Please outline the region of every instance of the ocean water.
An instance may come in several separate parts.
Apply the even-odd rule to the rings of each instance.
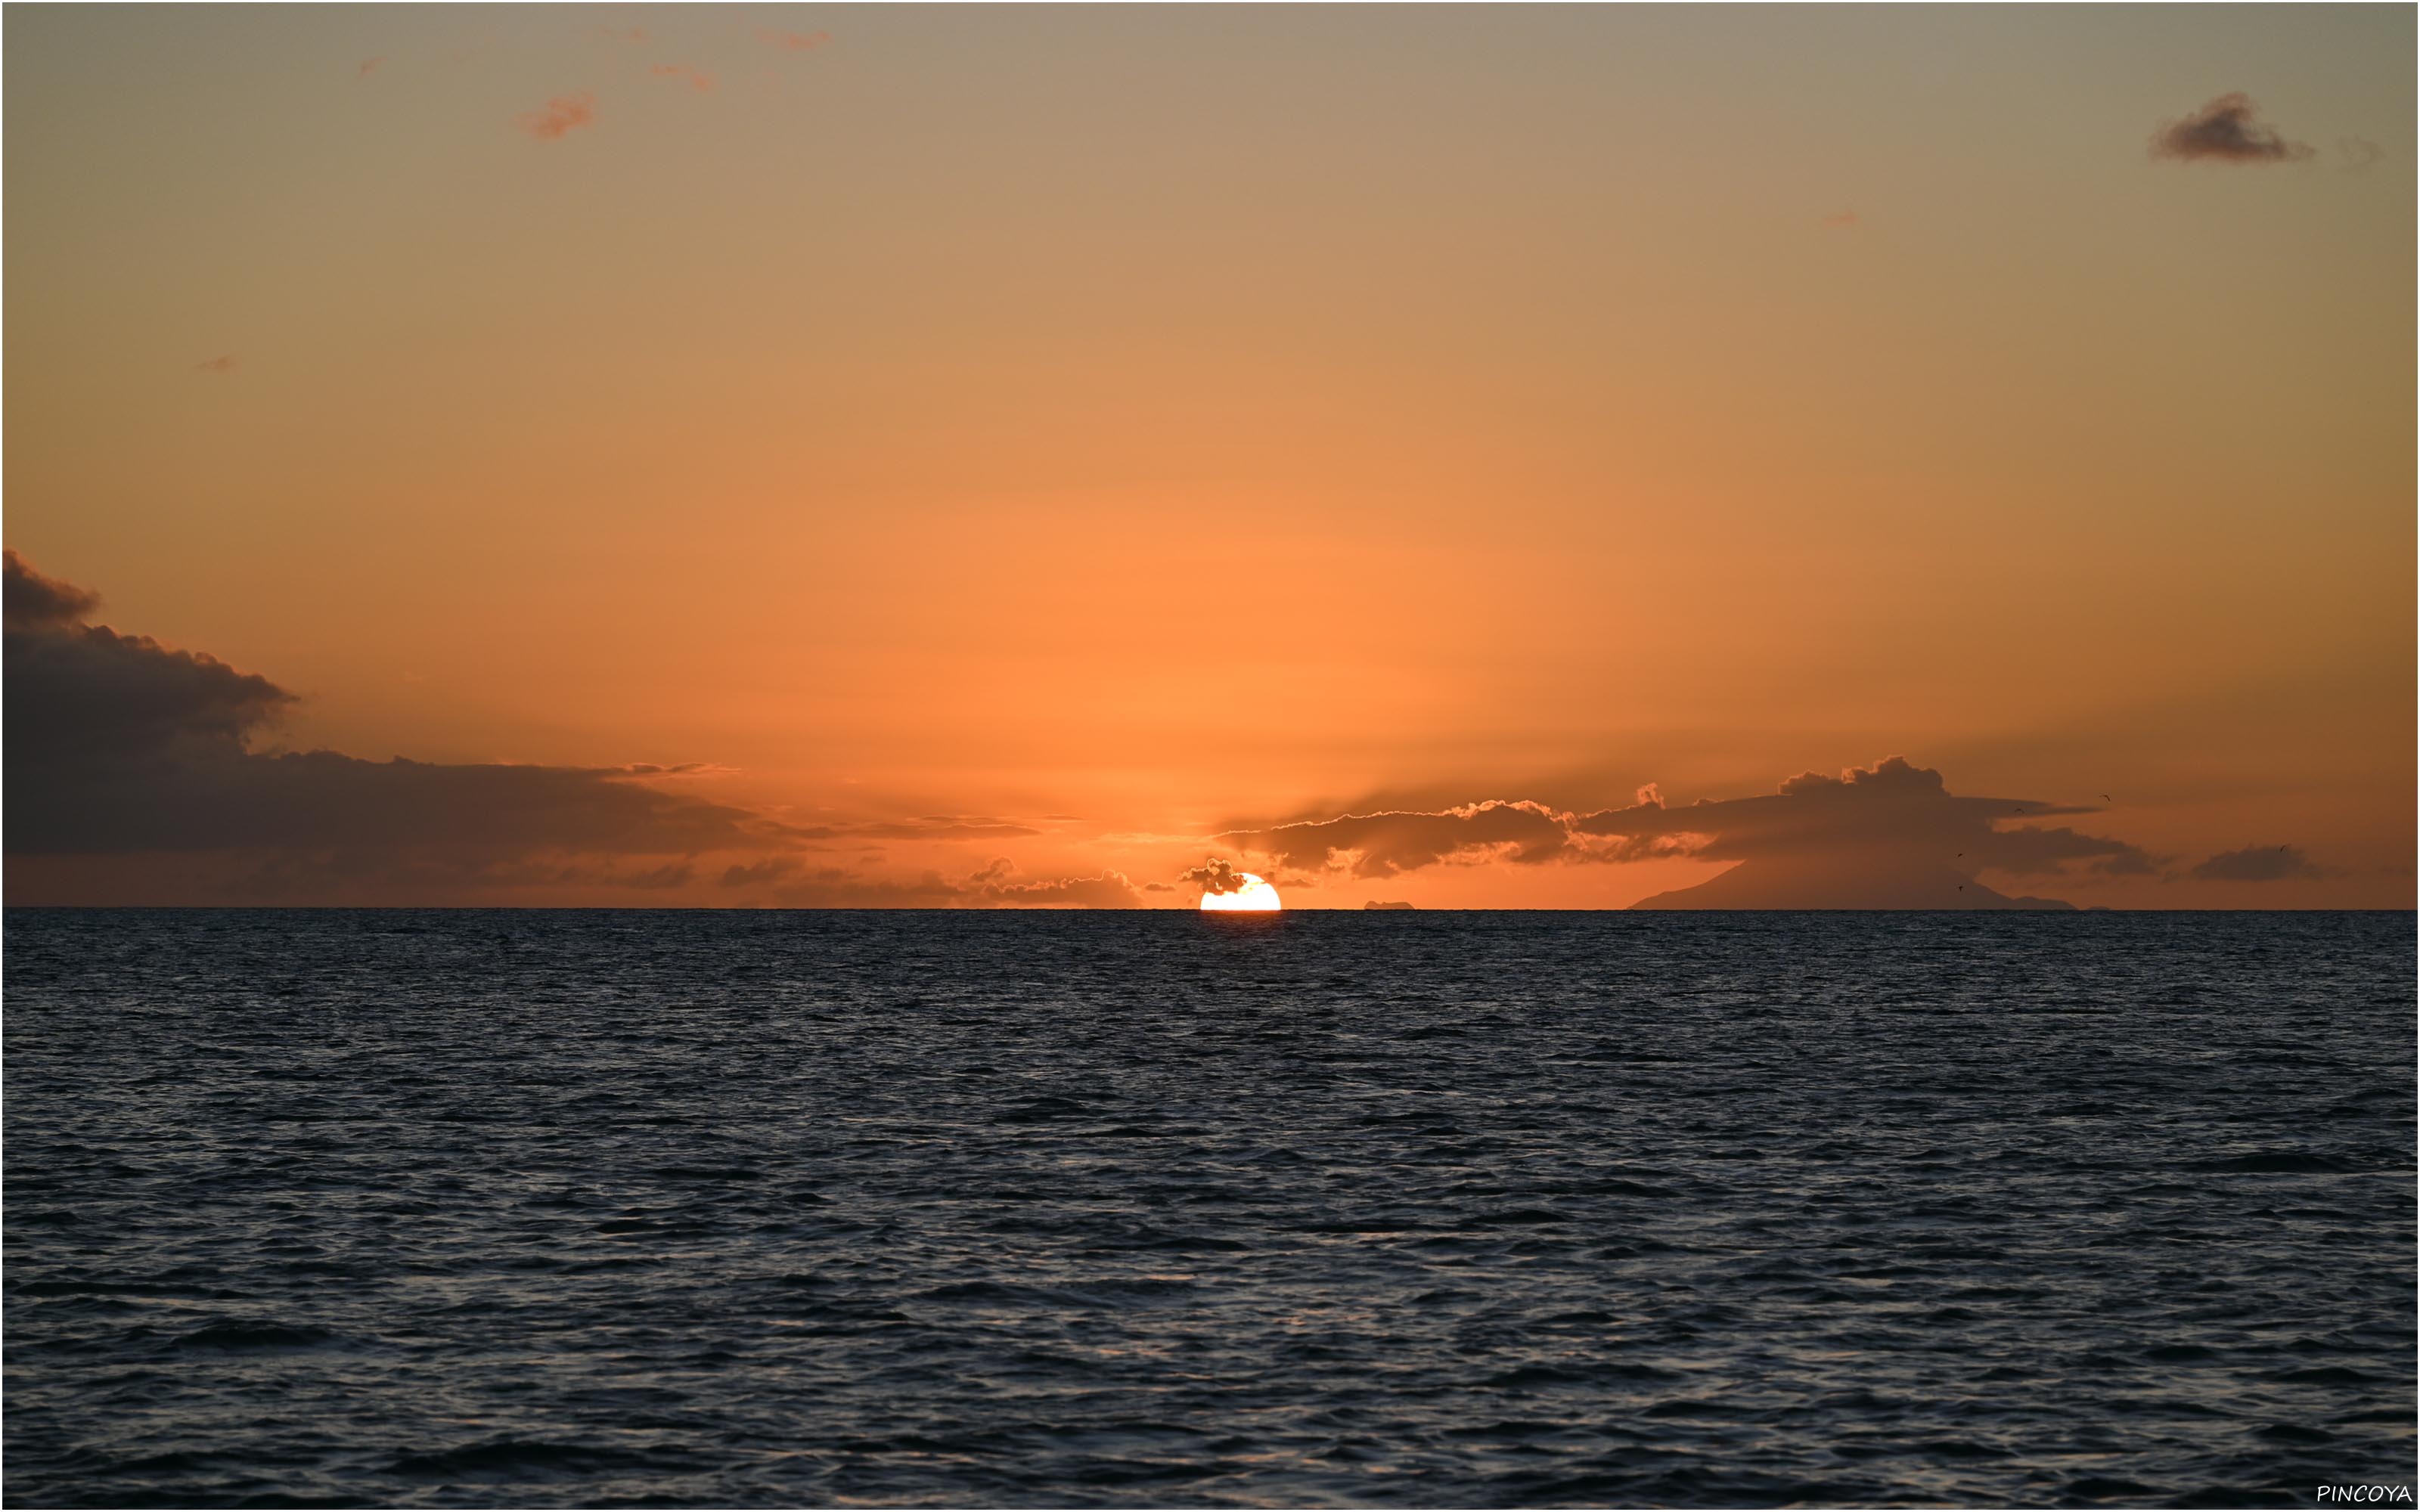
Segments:
[[[2414,919],[2401,915],[860,914],[8,911],[5,937],[5,1494],[9,1504],[2309,1504],[2321,1485],[2412,1480],[2414,1463]]]

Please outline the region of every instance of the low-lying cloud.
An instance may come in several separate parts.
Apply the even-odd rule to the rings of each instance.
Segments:
[[[1649,901],[1651,905],[1774,907],[1870,906],[1992,906],[2041,901],[2007,898],[1974,879],[1983,870],[2022,876],[2154,874],[2154,859],[2132,844],[2038,821],[2096,810],[2042,800],[1951,795],[1939,773],[1896,756],[1834,775],[1807,772],[1787,779],[1771,795],[1671,807],[1653,783],[1641,788],[1631,806],[1576,814],[1530,800],[1491,800],[1434,811],[1389,810],[1224,832],[1216,838],[1277,862],[1374,880],[1437,864],[1623,863],[1676,858],[1736,863],[1703,887]]]
[[[2234,883],[2257,883],[2322,878],[2335,874],[2329,869],[2317,865],[2298,847],[2287,844],[2274,846],[2252,846],[2215,855],[2195,866],[2189,875],[2197,880]]]
[[[839,866],[809,867],[792,856],[727,868],[720,879],[721,888],[759,893],[758,901],[787,907],[845,908],[1134,908],[1141,905],[1140,890],[1122,872],[1018,880],[1014,863],[999,857],[967,877],[953,881],[931,870],[910,879],[876,877]]]
[[[1568,817],[1533,801],[1490,800],[1434,812],[1393,810],[1228,831],[1212,838],[1284,864],[1311,870],[1335,867],[1361,879],[1380,879],[1439,862],[1503,859],[1522,865],[1559,859],[1572,843]]]
[[[455,901],[607,889],[662,896],[706,886],[720,901],[806,907],[1136,907],[1143,892],[1123,872],[1023,877],[1005,857],[967,875],[872,876],[845,866],[810,864],[816,852],[891,841],[961,843],[1036,836],[1035,827],[1000,816],[948,813],[799,825],[669,788],[723,773],[700,762],[591,767],[369,761],[332,750],[276,749],[272,736],[297,698],[276,683],[206,656],[88,622],[102,603],[96,593],[39,573],[9,550],[4,560],[7,844],[12,901],[319,903]]]
[[[286,878],[305,902],[334,883],[495,887],[643,876],[659,886],[661,866],[711,851],[773,851],[797,843],[784,825],[746,810],[662,790],[629,769],[365,760],[330,750],[280,750],[260,746],[296,700],[284,687],[206,656],[85,622],[101,605],[98,594],[37,572],[12,551],[4,559],[7,847],[11,857],[91,858],[218,855],[228,862],[219,872],[254,891]]]

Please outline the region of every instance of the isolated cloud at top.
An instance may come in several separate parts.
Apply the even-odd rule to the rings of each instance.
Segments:
[[[2310,158],[2315,150],[2306,145],[2287,140],[2279,131],[2258,119],[2257,104],[2244,93],[2230,93],[2217,97],[2186,117],[2164,123],[2151,140],[2150,152],[2156,158],[2182,162],[2211,162],[2252,164],[2298,161]]]

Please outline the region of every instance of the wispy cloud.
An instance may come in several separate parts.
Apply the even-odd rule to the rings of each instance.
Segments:
[[[2258,119],[2257,104],[2244,93],[2230,93],[2215,98],[2186,117],[2164,123],[2150,142],[2152,157],[2181,162],[2203,161],[2252,164],[2305,160],[2313,156],[2313,147],[2286,139],[2278,131]]]
[[[649,69],[651,75],[683,80],[699,92],[711,92],[716,86],[714,76],[690,66],[681,64],[653,64]]]
[[[573,131],[592,124],[596,117],[595,103],[591,94],[582,92],[551,99],[542,109],[525,113],[516,119],[520,129],[537,141],[557,141]]]
[[[2348,136],[2338,140],[2338,149],[2344,170],[2350,172],[2362,172],[2373,166],[2386,156],[2385,150],[2379,143],[2358,136]]]

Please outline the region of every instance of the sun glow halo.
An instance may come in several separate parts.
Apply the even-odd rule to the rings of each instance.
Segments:
[[[1200,904],[1202,911],[1233,912],[1273,912],[1281,910],[1282,905],[1277,889],[1256,874],[1239,872],[1234,874],[1241,886],[1232,892],[1221,893],[1205,891]]]

